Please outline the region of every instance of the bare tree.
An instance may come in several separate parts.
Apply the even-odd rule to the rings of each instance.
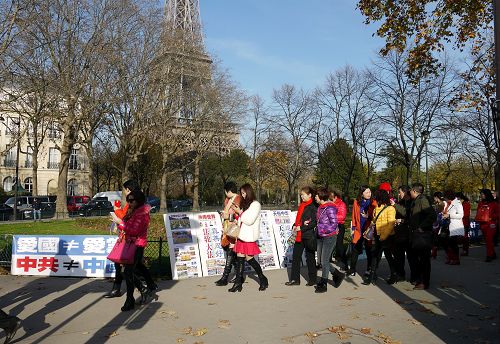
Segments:
[[[449,105],[453,92],[455,80],[450,63],[444,58],[439,75],[431,77],[423,77],[419,79],[410,79],[406,73],[407,68],[405,53],[401,54],[394,52],[380,58],[375,62],[371,72],[374,87],[372,91],[371,99],[376,103],[379,109],[377,122],[381,129],[378,138],[379,142],[395,152],[402,152],[402,155],[396,153],[395,158],[406,168],[406,183],[411,185],[415,165],[421,158],[426,143],[435,131],[443,127],[444,119],[450,116]]]

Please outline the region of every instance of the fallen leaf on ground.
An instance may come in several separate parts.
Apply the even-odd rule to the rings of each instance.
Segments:
[[[196,342],[192,343],[194,344],[204,344],[204,342],[202,341],[198,341]]]
[[[229,329],[231,325],[229,320],[219,320],[218,325],[219,328],[224,329]]]
[[[286,296],[274,296],[271,298],[282,299],[288,299],[288,297]]]
[[[371,329],[369,328],[361,328],[360,332],[364,334],[371,334]]]
[[[116,336],[119,335],[117,331],[114,331],[106,336],[109,338],[111,338]]]
[[[192,335],[197,337],[205,335],[208,331],[208,329],[206,328],[201,328],[197,329],[193,334],[192,332]]]
[[[408,319],[408,321],[412,323],[414,325],[422,325],[422,323],[416,320],[412,319]]]
[[[206,285],[199,284],[196,286],[201,287],[206,287]]]
[[[86,331],[87,332],[82,332],[82,334],[86,334],[84,335],[89,334],[90,334],[90,332]]]
[[[338,338],[342,340],[350,338],[350,335],[347,334],[343,332],[339,332],[341,333],[337,333],[337,336],[340,337]]]
[[[304,334],[306,335],[304,336],[306,336],[311,339],[314,338],[318,337],[318,334],[313,332],[308,332]]]
[[[189,328],[185,328],[181,330],[181,332],[187,335],[191,334],[192,332],[192,327],[187,327]]]
[[[339,325],[341,326],[333,326],[328,328],[329,331],[335,333],[345,332],[346,331],[346,327],[343,325]]]
[[[360,316],[356,314],[355,313],[352,317],[352,319],[360,319]]]
[[[208,298],[204,296],[203,296],[194,296],[193,299],[199,300],[203,300]]]
[[[377,313],[371,313],[372,316],[380,317],[384,317],[385,315]]]
[[[177,343],[181,343],[185,342],[185,339],[181,338],[177,338],[176,341]]]
[[[216,303],[214,302],[209,302],[208,305],[213,306],[211,305],[216,305]]]
[[[359,297],[345,297],[341,299],[350,300],[360,300],[365,298]]]

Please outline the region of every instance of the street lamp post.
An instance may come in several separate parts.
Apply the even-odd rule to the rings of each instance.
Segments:
[[[426,131],[422,131],[421,135],[425,141],[425,172],[426,184],[425,186],[426,190],[426,194],[429,195],[430,191],[429,181],[428,168],[428,140],[430,133],[428,130],[424,130]]]

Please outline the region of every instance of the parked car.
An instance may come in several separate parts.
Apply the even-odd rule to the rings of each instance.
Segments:
[[[146,203],[150,205],[151,209],[150,211],[151,213],[155,213],[159,211],[160,209],[160,200],[158,197],[152,196],[148,196],[146,199]]]
[[[88,196],[67,196],[67,208],[70,213],[78,212],[82,206],[90,201],[90,197]]]
[[[9,206],[4,203],[0,203],[0,221],[7,221],[12,219],[13,213],[13,208]]]
[[[109,200],[99,199],[92,199],[87,203],[82,206],[79,211],[79,216],[103,216],[107,215],[114,210],[113,206]]]
[[[192,208],[193,203],[191,199],[170,199],[172,200],[167,200],[167,210],[170,212],[183,211],[187,211],[191,209],[189,208]]]
[[[97,198],[101,199],[104,197],[106,197],[108,201],[110,201],[113,205],[114,201],[121,200],[122,196],[122,191],[103,191],[105,192],[100,192],[96,193],[93,197],[93,199],[97,199]]]
[[[41,215],[42,219],[45,218],[53,218],[56,212],[56,204],[53,202],[41,202]],[[33,209],[31,208],[27,208],[21,212],[18,216],[18,218],[28,220],[28,219],[32,219],[34,218]]]

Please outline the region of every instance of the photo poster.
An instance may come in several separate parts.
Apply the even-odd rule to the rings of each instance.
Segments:
[[[289,210],[274,210],[272,212],[274,220],[273,223],[274,233],[277,249],[279,260],[280,267],[283,268],[291,267],[293,251],[293,244],[287,243],[288,239],[292,233],[292,229],[295,217],[292,218],[292,212]]]
[[[208,212],[204,213],[193,213],[199,227],[198,234],[198,244],[203,276],[207,276],[222,275],[225,265],[225,254],[221,244],[222,228],[222,222],[219,213],[215,212]]]
[[[198,277],[202,276],[201,262],[199,253],[198,242],[198,232],[199,224],[195,215],[191,213],[166,213],[164,217],[167,238],[169,245],[170,261],[173,279],[177,280]]]
[[[18,275],[92,277],[114,277],[115,271],[114,263],[108,260],[107,256],[113,248],[117,240],[117,236],[103,235],[14,235],[12,246],[11,275]]]
[[[276,244],[274,230],[274,219],[273,212],[264,210],[265,211],[261,211],[260,218],[260,235],[257,243],[261,251],[261,253],[256,257],[263,270],[280,269],[280,264]]]

